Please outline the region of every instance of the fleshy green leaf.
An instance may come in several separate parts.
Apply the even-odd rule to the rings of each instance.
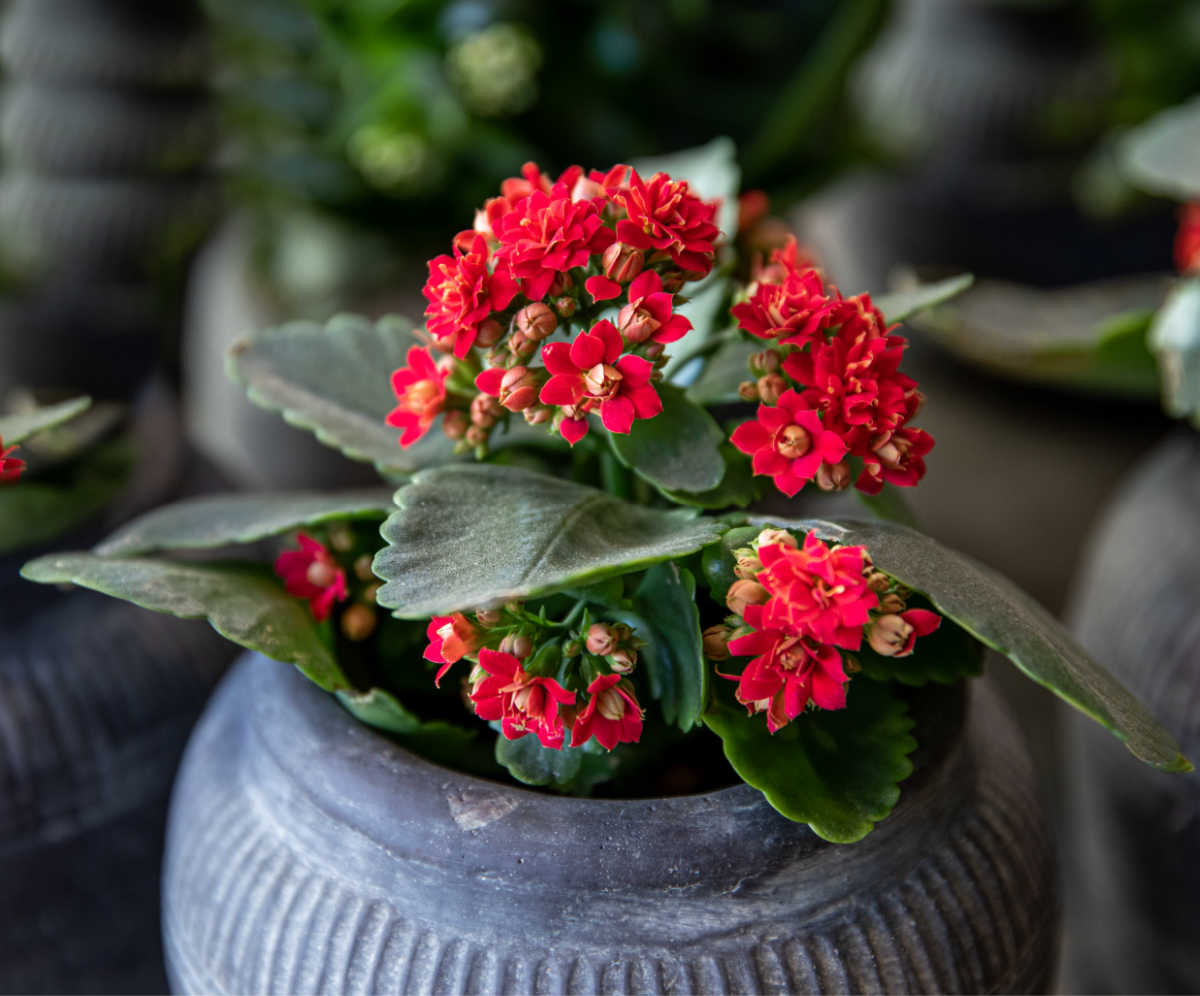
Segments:
[[[64,402],[38,408],[33,411],[0,416],[0,438],[6,446],[15,444],[36,433],[67,421],[79,415],[91,406],[92,400],[87,396],[81,396]]]
[[[899,524],[882,521],[873,522],[765,519],[761,522],[804,531],[811,530],[826,541],[865,545],[876,567],[929,598],[938,612],[950,618],[985,644],[1001,653],[1025,674],[1113,732],[1135,756],[1164,770],[1183,771],[1192,769],[1173,737],[1159,724],[1139,700],[1105,670],[1095,663],[1056,619],[1012,582],[963,554],[952,551],[932,539]]]
[[[662,413],[652,418],[636,420],[628,434],[609,433],[609,438],[613,449],[622,462],[648,481],[665,490],[701,493],[717,488],[725,473],[725,462],[720,449],[726,438],[722,429],[704,409],[688,399],[682,389],[661,383],[657,389],[663,405]]]
[[[885,657],[873,652],[866,643],[852,655],[861,666],[863,675],[877,681],[895,680],[907,685],[921,686],[931,681],[943,684],[951,684],[962,678],[981,675],[983,668],[983,646],[961,627],[948,618],[944,618],[935,633],[918,638],[912,654],[907,657]],[[909,599],[908,608],[931,608],[923,599]]]
[[[422,618],[448,611],[488,606],[586,584],[691,553],[716,540],[721,526],[685,510],[661,510],[628,504],[599,491],[561,479],[516,468],[487,465],[454,465],[423,472],[396,494],[397,508],[380,530],[389,545],[375,557],[374,571],[388,582],[378,592],[376,600],[402,618]]]
[[[663,494],[676,503],[707,509],[725,509],[731,507],[745,508],[759,496],[759,485],[754,478],[750,459],[726,441],[719,447],[726,469],[720,483],[716,488],[699,493],[661,489]]]
[[[815,710],[806,712],[772,735],[762,715],[749,716],[743,707],[721,700],[704,715],[704,721],[722,740],[726,757],[743,780],[762,791],[768,802],[786,818],[807,824],[822,838],[837,843],[851,843],[861,839],[892,810],[900,795],[899,783],[913,771],[908,755],[916,748],[906,704],[886,684],[857,680],[849,682],[846,709],[834,711]]]
[[[1146,343],[1146,330],[1169,285],[1165,277],[1156,276],[1119,279],[1050,290],[996,281],[981,281],[954,303],[922,317],[915,325],[954,355],[990,371],[1014,378],[1104,394],[1151,398],[1158,394],[1158,371]]]
[[[889,324],[902,321],[919,312],[932,308],[945,302],[967,290],[975,280],[972,274],[965,273],[938,281],[910,287],[872,297],[873,303],[883,314]]]
[[[529,734],[511,741],[498,733],[495,748],[495,760],[505,767],[518,780],[526,784],[541,786],[553,786],[561,791],[582,795],[588,793],[593,786],[612,777],[620,765],[616,753],[595,751],[589,744],[577,748],[567,747],[557,750],[542,747],[535,735]]]
[[[708,688],[708,669],[703,655],[699,612],[696,599],[696,582],[691,573],[673,563],[657,564],[648,570],[633,597],[634,608],[651,633],[640,636],[648,639],[640,654],[652,694],[660,703],[664,718],[686,732],[696,724],[707,702]]]
[[[334,493],[302,492],[282,493],[230,494],[193,498],[161,507],[130,522],[96,547],[96,552],[104,556],[123,556],[138,555],[160,550],[222,547],[234,543],[249,543],[267,537],[334,520],[384,518],[392,509],[392,489],[377,488]]]
[[[1129,133],[1119,149],[1120,166],[1129,181],[1147,191],[1184,201],[1200,199],[1200,97],[1195,97],[1186,103],[1162,112]]]
[[[34,478],[20,481],[16,486],[0,488],[0,553],[29,548],[53,540],[97,515],[120,494],[128,482],[135,463],[135,455],[129,439],[117,439],[86,455],[53,480]]]
[[[1163,406],[1170,414],[1181,417],[1190,416],[1200,421],[1200,277],[1192,277],[1175,288],[1154,319],[1149,332],[1150,345],[1157,355],[1162,379]]]
[[[869,495],[855,489],[855,494],[862,504],[878,517],[916,528],[919,524],[913,511],[898,487],[886,484],[878,494]]]
[[[22,567],[22,576],[37,583],[73,584],[134,603],[148,609],[188,619],[206,619],[221,635],[246,648],[295,666],[321,687],[332,692],[350,687],[305,603],[289,595],[267,569],[247,564],[185,564],[148,559],[108,559],[88,553],[58,553],[39,558]]]
[[[750,340],[746,337],[738,337],[725,343],[716,350],[708,360],[700,374],[687,390],[688,397],[699,404],[716,404],[739,401],[738,387],[744,381],[752,379],[748,367],[749,359],[752,354],[764,348],[764,343]]]
[[[362,722],[391,734],[399,741],[429,759],[450,765],[461,759],[462,754],[478,736],[478,731],[464,728],[444,721],[424,721],[407,709],[387,690],[375,687],[366,692],[339,690],[337,696],[343,707]]]

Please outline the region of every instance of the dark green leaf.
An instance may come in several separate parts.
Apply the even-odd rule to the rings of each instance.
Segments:
[[[6,446],[16,444],[40,431],[58,425],[75,417],[89,408],[92,402],[91,397],[81,396],[61,403],[42,407],[29,412],[6,415],[0,415],[0,438]]]
[[[289,595],[268,570],[246,564],[184,564],[146,559],[108,559],[88,553],[63,553],[44,556],[25,565],[20,573],[29,580],[49,584],[73,584],[134,603],[148,609],[188,619],[204,618],[228,640],[284,663],[294,664],[315,683],[331,692],[350,687],[305,603]]]
[[[719,449],[726,468],[720,483],[716,488],[700,493],[663,490],[663,494],[676,503],[708,509],[744,508],[758,498],[758,485],[754,478],[750,459],[726,441]]]
[[[704,716],[704,721],[723,741],[726,757],[743,780],[762,791],[770,804],[786,818],[808,824],[820,837],[839,844],[861,840],[879,820],[886,818],[900,796],[899,783],[913,771],[908,756],[915,748],[907,707],[886,684],[857,680],[849,683],[846,709],[834,711],[817,710],[805,712],[775,734],[769,733],[763,715],[748,716],[743,707],[721,700]]]
[[[716,404],[739,401],[738,387],[742,382],[752,379],[748,366],[750,356],[764,347],[763,343],[755,342],[739,337],[724,344],[710,357],[700,375],[687,390],[688,397],[699,404]]]
[[[161,550],[221,547],[233,543],[245,543],[334,520],[385,517],[391,510],[393,489],[376,488],[334,493],[303,492],[281,493],[231,494],[193,498],[159,508],[129,523],[96,547],[96,552],[105,556],[130,556]]]
[[[977,640],[950,619],[944,618],[938,629],[932,634],[917,639],[913,653],[907,657],[885,657],[873,652],[866,643],[852,655],[859,663],[865,676],[878,681],[895,680],[908,685],[923,685],[931,681],[943,684],[951,684],[965,677],[979,676],[983,669],[983,647]],[[909,608],[931,608],[923,599],[909,599]]]
[[[1157,355],[1162,378],[1163,403],[1169,414],[1181,417],[1190,416],[1200,421],[1200,277],[1191,277],[1174,289],[1154,319],[1149,332],[1150,345]]]
[[[1132,183],[1147,191],[1184,201],[1200,199],[1200,97],[1195,97],[1186,103],[1162,112],[1130,133],[1120,147],[1120,164],[1123,172]]]
[[[878,494],[869,495],[855,489],[855,495],[871,512],[880,518],[916,528],[918,524],[915,514],[898,487],[886,485]]]
[[[422,618],[449,611],[493,605],[596,581],[691,553],[717,539],[721,525],[683,510],[666,511],[628,504],[599,491],[561,479],[516,468],[487,465],[454,465],[423,472],[395,495],[398,508],[380,530],[389,545],[375,557],[374,571],[388,582],[378,591],[378,602],[402,618]]]
[[[384,689],[376,687],[364,693],[343,690],[337,692],[338,699],[349,712],[364,723],[393,735],[396,740],[428,759],[452,766],[462,758],[463,753],[478,736],[478,731],[464,728],[442,721],[425,722],[407,709],[390,693]]]
[[[609,438],[613,449],[622,462],[648,481],[665,490],[700,493],[716,489],[725,474],[725,462],[719,449],[726,436],[714,419],[700,406],[689,400],[682,389],[661,383],[657,389],[663,405],[662,413],[652,418],[636,420],[629,434],[610,433]]]
[[[634,609],[650,632],[637,634],[648,642],[640,654],[653,696],[659,700],[665,720],[686,732],[696,724],[707,703],[708,691],[708,671],[702,649],[699,611],[696,600],[696,583],[691,573],[672,562],[650,567],[633,596]]]
[[[542,747],[534,734],[528,734],[516,740],[509,740],[498,733],[495,750],[496,760],[518,780],[526,784],[541,786],[552,786],[561,791],[582,795],[588,793],[594,785],[610,779],[619,767],[617,753],[603,752],[598,753],[588,745],[575,748],[567,747],[557,750]]]
[[[815,533],[821,538],[843,544],[864,545],[878,568],[927,597],[939,612],[955,621],[975,637],[1007,657],[1022,672],[1113,732],[1135,756],[1165,770],[1184,771],[1192,768],[1174,739],[1124,686],[1093,661],[1056,619],[1012,582],[979,563],[907,527],[884,521],[874,522],[766,519],[762,522]]]
[[[974,281],[973,274],[965,273],[956,276],[925,284],[921,284],[872,297],[874,304],[883,314],[889,324],[902,321],[917,313],[940,305],[968,289]]]

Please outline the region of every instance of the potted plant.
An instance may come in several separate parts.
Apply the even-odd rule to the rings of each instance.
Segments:
[[[1053,869],[1028,757],[1003,710],[985,689],[966,691],[987,646],[1112,730],[1139,758],[1171,771],[1191,767],[1167,733],[1034,602],[1001,578],[907,527],[896,488],[917,485],[933,441],[914,424],[921,394],[899,367],[905,344],[888,323],[962,288],[964,279],[879,301],[838,293],[791,240],[739,268],[718,235],[737,231],[736,168],[725,145],[646,176],[626,166],[549,177],[529,163],[428,268],[426,326],[415,342],[402,322],[344,319],[272,329],[236,347],[230,365],[253,399],[394,480],[391,487],[354,492],[228,496],[166,506],[117,532],[91,552],[52,554],[24,566],[28,579],[90,587],[156,610],[203,619],[249,650],[197,731],[175,793],[163,923],[174,985],[185,991],[340,988],[473,991],[1031,990],[1046,985],[1056,943]],[[761,498],[855,490],[876,515],[864,520],[755,512]],[[248,562],[196,563],[177,554],[298,533],[269,568]]]

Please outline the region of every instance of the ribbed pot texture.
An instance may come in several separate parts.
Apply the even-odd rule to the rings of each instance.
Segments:
[[[834,846],[776,814],[755,790],[743,785],[703,795],[626,801],[562,798],[462,775],[426,762],[360,724],[290,667],[247,655],[224,681],[192,738],[173,797],[164,874],[164,938],[171,981],[176,992],[616,993],[699,992],[1032,992],[1045,988],[1056,939],[1056,906],[1046,825],[1034,792],[1030,760],[1008,716],[987,688],[973,689],[965,731],[939,759],[913,778],[894,814],[861,844]]]
[[[1113,752],[1103,733],[1079,725],[1071,728],[1071,783],[1077,790],[1063,822],[1072,874],[1067,878],[1068,939],[1064,958],[1063,989],[1068,992],[1200,992],[1200,776],[1159,773]],[[1200,746],[1200,434],[1184,431],[1160,444],[1134,471],[1101,522],[1073,597],[1072,624],[1082,643],[1141,698],[1180,741],[1183,751],[1195,762]]]

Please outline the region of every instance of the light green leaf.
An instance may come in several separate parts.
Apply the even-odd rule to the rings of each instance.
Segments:
[[[350,687],[305,603],[289,595],[267,569],[247,564],[185,564],[147,559],[108,559],[88,553],[62,553],[44,556],[24,565],[20,574],[29,580],[49,584],[73,584],[127,601],[148,609],[188,619],[205,618],[221,635],[246,648],[295,666],[321,687],[332,692]]]
[[[1200,418],[1200,277],[1192,277],[1177,285],[1153,320],[1149,333],[1150,346],[1157,355],[1162,381],[1163,406],[1174,416]]]
[[[885,522],[763,519],[759,521],[795,530],[814,531],[822,539],[843,544],[864,545],[878,568],[928,598],[937,611],[953,620],[985,644],[1001,653],[1026,675],[1113,732],[1136,757],[1165,770],[1186,771],[1192,767],[1173,738],[1123,685],[1093,661],[1057,620],[1012,582],[977,562],[903,525]]]
[[[384,518],[392,509],[392,489],[376,488],[333,493],[308,492],[233,494],[198,497],[163,506],[130,522],[96,547],[96,552],[104,556],[139,555],[159,550],[209,548],[256,541],[263,538],[331,521],[370,518]]]
[[[719,448],[725,441],[725,434],[713,418],[701,407],[688,399],[682,389],[661,383],[657,389],[663,405],[662,413],[652,418],[636,420],[628,434],[609,433],[609,439],[613,450],[622,462],[648,481],[665,490],[701,493],[715,489],[721,482],[727,466]]]
[[[1144,190],[1183,201],[1200,199],[1200,95],[1183,104],[1162,112],[1129,133],[1119,148],[1119,165],[1129,181]]]
[[[762,714],[751,716],[739,705],[720,700],[705,714],[704,721],[722,740],[726,757],[743,780],[762,791],[768,802],[786,818],[808,824],[818,836],[835,843],[852,843],[865,837],[877,822],[889,814],[900,796],[899,783],[913,771],[908,756],[917,745],[909,732],[913,724],[904,702],[897,698],[889,685],[856,679],[849,683],[846,709],[834,711],[815,710],[806,712],[772,735]]]
[[[0,438],[6,446],[15,444],[36,433],[67,421],[79,415],[91,406],[93,400],[87,396],[81,396],[64,402],[38,408],[32,411],[0,416]]]
[[[686,732],[698,722],[708,698],[708,669],[703,655],[699,612],[696,599],[696,582],[691,573],[673,563],[657,564],[648,570],[633,597],[634,608],[650,632],[638,634],[648,642],[640,653],[653,696],[659,700],[665,720]]]
[[[920,284],[872,297],[873,303],[883,314],[889,324],[902,321],[917,313],[937,306],[957,296],[969,288],[975,280],[972,274],[964,273],[953,277],[925,284]]]
[[[703,492],[675,491],[660,489],[664,495],[676,503],[706,509],[720,510],[732,507],[745,508],[759,496],[759,484],[753,476],[750,458],[739,452],[729,442],[723,442],[719,448],[726,468],[720,483],[716,488]]]
[[[374,571],[388,582],[377,593],[378,602],[402,618],[423,618],[444,612],[488,606],[586,584],[691,553],[716,540],[721,526],[685,510],[661,510],[628,504],[599,491],[561,479],[516,468],[487,465],[454,465],[423,472],[395,495],[398,508],[380,530],[389,545],[375,557]]]

